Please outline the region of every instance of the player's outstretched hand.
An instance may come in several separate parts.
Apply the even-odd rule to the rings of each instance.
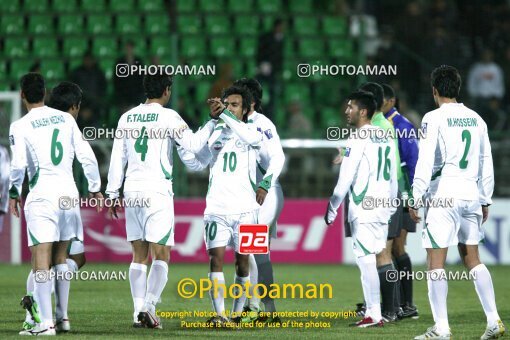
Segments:
[[[222,103],[221,99],[216,97],[217,98],[211,98],[207,100],[207,102],[210,108],[210,116],[214,119],[218,119],[220,115],[223,111],[225,109],[225,105]]]
[[[341,164],[344,156],[343,155],[343,148],[339,147],[341,148],[338,148],[339,154],[334,158],[333,163],[334,164]]]
[[[487,220],[489,215],[489,211],[488,206],[482,206],[482,217],[483,215],[482,223],[485,223]]]
[[[328,206],[325,214],[324,219],[325,222],[328,226],[332,224],[336,218],[337,214],[337,211],[332,207],[330,203],[328,203]]]
[[[259,205],[263,205],[264,202],[268,192],[264,189],[259,187],[256,192],[256,200]]]
[[[409,211],[410,217],[415,223],[419,223],[421,220],[421,218],[418,213],[418,210],[413,208],[409,207]]]
[[[19,218],[20,217],[19,208],[21,204],[19,198],[10,198],[9,201],[9,209],[11,213],[15,216]]]
[[[98,213],[102,211],[104,204],[104,198],[101,192],[98,192],[94,193],[89,193],[89,198],[92,198],[97,200],[99,204],[97,204],[96,209],[96,210]]]

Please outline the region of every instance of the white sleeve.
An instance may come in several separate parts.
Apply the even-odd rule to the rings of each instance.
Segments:
[[[82,134],[77,125],[75,119],[69,118],[72,125],[73,139],[73,144],[75,152],[77,159],[81,164],[86,178],[88,182],[88,188],[89,192],[99,192],[101,189],[101,181],[98,167],[98,163],[94,153],[89,143],[85,140],[83,138]]]
[[[198,131],[194,133],[192,131],[180,116],[177,115],[176,121],[172,122],[172,127],[178,126],[179,127],[175,136],[175,140],[177,144],[181,146],[184,150],[189,151],[196,154],[201,151],[206,144],[216,125],[216,120],[210,120],[202,127]]]
[[[422,139],[420,139],[419,146],[419,152],[416,166],[415,175],[412,187],[413,189],[413,198],[416,200],[421,200],[429,187],[432,175],[435,158],[435,154],[438,141],[438,135],[439,127],[437,123],[429,113],[424,116],[422,123],[422,131],[424,131],[424,135]]]
[[[110,160],[110,164],[108,174],[108,181],[106,190],[106,194],[113,199],[119,197],[119,191],[123,183],[125,174],[124,171],[127,163],[128,157],[128,153],[124,138],[115,138],[114,141]],[[121,129],[121,124],[120,120],[117,129]]]
[[[274,125],[272,124],[268,128],[262,131],[263,135],[263,141],[264,145],[267,149],[269,157],[269,164],[263,179],[258,185],[260,187],[268,191],[270,187],[274,185],[278,178],[281,172],[285,162],[285,156],[281,144],[279,136]]]
[[[328,210],[328,219],[331,223],[336,217],[337,211],[343,201],[345,196],[348,192],[357,173],[359,165],[360,164],[366,143],[361,140],[350,139],[348,141],[344,157],[341,164],[339,174],[338,180],[333,193],[329,201]]]
[[[22,188],[22,184],[24,179],[27,165],[27,150],[24,137],[21,130],[17,128],[16,122],[10,125],[9,137],[12,157],[10,168],[9,191],[9,198],[16,198],[20,197]]]
[[[492,196],[494,188],[494,177],[493,162],[490,143],[487,130],[486,124],[483,129],[480,147],[480,153],[479,176],[478,184],[480,195],[480,204],[485,205],[492,204]]]
[[[9,194],[8,196],[9,186],[10,162],[9,154],[7,149],[0,145],[0,212],[7,212],[8,210]]]
[[[220,116],[220,117],[239,137],[242,141],[248,145],[253,146],[259,146],[262,141],[262,134],[255,129],[250,128],[253,124],[247,124],[241,121],[234,115],[229,111],[226,108]]]
[[[181,160],[189,170],[194,171],[200,171],[206,168],[209,164],[212,158],[208,145],[205,145],[199,153],[195,154],[185,150],[181,146],[177,146],[177,151],[179,156]]]

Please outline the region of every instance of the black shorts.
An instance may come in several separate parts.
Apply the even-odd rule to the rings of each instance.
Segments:
[[[408,208],[405,208],[403,213],[403,217],[402,221],[403,229],[408,230],[406,231],[412,233],[416,232],[416,230],[417,224],[411,219]]]
[[[395,238],[399,236],[402,228],[403,218],[403,206],[399,205],[396,210],[396,212],[392,215],[388,224],[388,234],[387,239],[390,240]]]
[[[352,234],[349,221],[348,222],[348,217],[349,199],[347,195],[344,201],[344,227],[345,237],[352,237]]]

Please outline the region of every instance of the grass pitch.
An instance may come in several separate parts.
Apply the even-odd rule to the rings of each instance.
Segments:
[[[69,314],[72,329],[70,333],[58,336],[93,339],[98,337],[117,338],[163,337],[180,338],[188,337],[209,338],[259,338],[274,337],[280,339],[294,339],[298,338],[315,339],[331,338],[340,339],[386,339],[411,339],[433,324],[425,281],[414,282],[414,299],[420,313],[419,320],[405,320],[376,329],[356,329],[347,326],[356,318],[281,318],[284,322],[303,323],[301,327],[292,327],[292,323],[288,323],[286,328],[245,328],[240,330],[183,328],[181,322],[204,321],[208,318],[191,317],[162,319],[163,330],[132,329],[132,303],[128,279],[124,281],[72,281]],[[322,312],[339,312],[353,310],[356,303],[362,301],[362,294],[358,268],[353,266],[327,265],[274,265],[277,283],[332,284],[334,297],[322,299],[281,299],[276,301],[277,310],[283,312],[305,311]],[[471,281],[449,281],[448,307],[450,326],[454,337],[461,339],[479,339],[485,328],[486,319]],[[0,299],[2,306],[2,321],[0,325],[0,339],[16,337],[24,319],[24,311],[18,304],[25,291],[26,276],[29,270],[29,265],[16,266],[1,264],[0,269]],[[210,312],[212,308],[208,296],[185,299],[177,294],[177,282],[188,277],[197,280],[207,277],[208,266],[204,264],[171,264],[168,283],[162,297],[162,303],[158,305],[159,311]],[[496,293],[498,311],[503,321],[510,325],[510,286],[507,280],[510,276],[510,266],[490,266]],[[88,272],[125,271],[127,276],[129,264],[114,265],[108,264],[87,264],[82,270]],[[229,264],[226,269],[227,286],[233,283],[233,265]],[[231,308],[232,300],[227,298],[226,307]],[[453,266],[449,270],[461,270],[461,267]],[[306,323],[311,321],[315,324],[305,328]],[[419,267],[414,270],[421,270],[425,268]]]

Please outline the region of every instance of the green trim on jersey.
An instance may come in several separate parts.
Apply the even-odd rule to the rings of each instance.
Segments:
[[[39,172],[40,168],[38,166],[37,169],[34,175],[30,181],[29,182],[29,188],[32,189],[37,183],[39,176]]]
[[[158,242],[159,245],[166,245],[167,242],[171,234],[173,228],[170,228],[169,232],[159,241]]]
[[[213,177],[212,174],[209,180],[208,187],[206,195],[206,197],[209,193],[212,182]]]
[[[356,241],[359,245],[361,249],[362,249],[366,256],[367,255],[371,254],[372,253],[368,251],[358,239],[356,239]]]
[[[226,108],[222,113],[238,122],[240,122],[240,120],[233,114],[228,110]]]
[[[427,233],[431,241],[432,246],[434,249],[438,249],[440,248],[435,241],[430,232],[428,229],[428,225],[427,223],[425,227],[427,231]]]
[[[31,230],[28,230],[29,234],[30,237],[34,246],[37,245],[41,244],[40,243],[33,235],[30,231]]]
[[[264,190],[269,191],[270,187],[271,187],[271,183],[273,175],[272,174],[268,176],[261,181],[258,186],[259,188],[263,188]]]
[[[443,167],[444,167],[444,163],[439,170],[434,173],[431,177],[431,181],[436,179],[437,178],[441,176]]]
[[[256,162],[257,166],[259,170],[262,174],[263,175],[265,175],[267,171],[259,164],[261,163]]]
[[[10,188],[9,193],[9,198],[14,199],[19,198],[19,193],[14,185]]]
[[[369,186],[369,179],[363,191],[358,195],[357,195],[354,193],[352,185],[351,184],[350,191],[351,193],[353,198],[353,202],[357,205],[359,205],[363,200],[365,196]]]
[[[164,167],[160,159],[160,163],[163,174],[164,172],[165,178],[165,179],[170,180],[172,180],[172,176]]]

